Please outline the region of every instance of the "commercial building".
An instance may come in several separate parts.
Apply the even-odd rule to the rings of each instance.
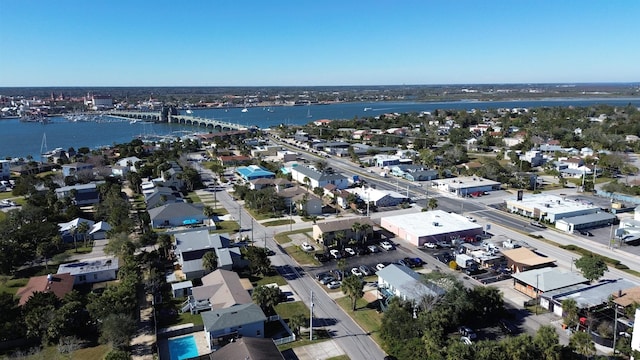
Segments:
[[[10,168],[10,161],[8,160],[0,160],[0,179],[6,180],[10,178],[11,173]]]
[[[442,179],[433,180],[432,186],[437,188],[438,190],[455,194],[455,195],[464,197],[491,191],[500,190],[501,186],[501,183],[487,179],[475,176],[470,176],[466,177],[461,177]]]
[[[333,184],[339,189],[345,189],[349,187],[349,182],[347,177],[339,173],[334,172],[333,170],[329,168],[322,171],[315,170],[305,166],[299,165],[291,168],[292,179],[304,185],[308,185],[312,189],[318,187],[323,187],[328,184]]]
[[[449,241],[456,238],[462,238],[475,237],[483,232],[482,226],[470,221],[462,215],[447,212],[440,210],[431,211],[402,215],[386,217],[381,217],[381,227],[393,233],[398,237],[407,241],[416,246],[422,246],[428,242],[435,243],[439,241]]]
[[[537,269],[516,273],[512,275],[515,289],[534,299],[539,294],[581,284],[587,284],[590,282],[578,272],[565,272],[553,267],[544,267],[546,268]],[[542,307],[549,308],[544,306],[541,301]]]
[[[597,212],[599,213],[564,218],[560,220],[556,221],[555,225],[557,229],[570,233],[580,230],[614,224],[617,220],[616,215],[606,212]]]
[[[508,250],[502,250],[503,254],[507,260],[507,266],[515,273],[552,266],[556,260],[554,259],[539,255],[526,248],[522,247]]]
[[[546,194],[525,195],[521,200],[516,199],[508,200],[506,202],[507,209],[512,213],[518,214],[541,221],[546,221],[550,223],[554,223],[558,220],[565,218],[575,217],[583,215],[594,214],[600,211],[599,207],[587,204],[583,202],[573,200],[554,195]]]

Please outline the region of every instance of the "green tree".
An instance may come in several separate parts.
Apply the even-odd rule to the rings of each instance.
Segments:
[[[136,327],[136,320],[127,315],[119,313],[112,313],[105,318],[100,327],[100,341],[103,343],[110,343],[116,350],[125,350],[128,348],[131,337],[135,331]]]
[[[249,263],[249,268],[252,274],[258,275],[262,276],[267,275],[271,272],[271,262],[265,249],[260,247],[252,246],[247,246],[243,251],[245,257]]]
[[[87,245],[87,237],[89,230],[90,232],[90,227],[88,223],[84,221],[80,222],[79,223],[77,229],[77,233],[81,235],[83,239],[84,245],[85,248]]]
[[[577,303],[574,299],[570,298],[562,301],[561,305],[562,307],[564,319],[564,324],[569,328],[574,328],[578,326],[578,310]]]
[[[163,251],[164,257],[167,258],[168,256],[168,251],[172,244],[171,236],[165,233],[161,233],[158,237],[158,245]]]
[[[569,347],[576,353],[588,358],[596,354],[596,350],[595,345],[590,335],[586,332],[581,331],[577,331],[572,334],[569,341]]]
[[[118,350],[114,349],[109,351],[106,355],[104,359],[107,360],[130,360],[131,356],[129,352],[122,350]]]
[[[289,320],[288,326],[289,324],[289,326],[296,336],[300,336],[300,328],[308,326],[309,322],[308,318],[302,314],[297,314],[293,315]]]
[[[209,206],[205,206],[203,209],[203,213],[206,217],[210,219],[211,218],[215,215],[216,215],[216,211],[211,207]]]
[[[427,206],[430,210],[433,210],[437,208],[438,207],[438,203],[437,199],[436,199],[432,197],[430,198],[429,198]]]
[[[56,310],[60,302],[54,293],[35,292],[27,301],[23,307],[24,321],[25,321],[27,336],[33,339],[40,339],[43,344],[47,344],[49,340],[47,336],[47,332],[56,314]]]
[[[337,268],[341,275],[344,276],[347,265],[346,259],[342,258],[341,258],[337,260],[336,265]]]
[[[203,267],[207,273],[208,273],[212,272],[216,270],[218,266],[217,261],[217,256],[215,252],[213,251],[208,251],[203,254],[202,261],[202,263]]]
[[[546,360],[560,360],[560,351],[559,337],[554,327],[548,325],[544,325],[539,328],[534,337],[534,343],[542,357],[541,359]]]
[[[281,301],[282,295],[281,290],[278,288],[280,287],[260,285],[253,289],[252,300],[263,309],[266,313],[273,313],[272,309]]]
[[[580,270],[585,278],[592,282],[601,278],[608,269],[607,265],[602,257],[597,255],[592,254],[588,254],[575,261],[576,268],[580,269]]]
[[[355,276],[350,276],[343,279],[341,287],[344,294],[348,296],[351,300],[352,306],[352,311],[355,311],[356,309],[357,300],[363,297],[364,293],[363,291],[364,287],[364,283],[359,277]]]
[[[109,241],[105,247],[104,252],[108,254],[119,255],[117,256],[132,255],[134,252],[136,247],[127,234],[128,233],[119,233],[114,236],[111,236]]]

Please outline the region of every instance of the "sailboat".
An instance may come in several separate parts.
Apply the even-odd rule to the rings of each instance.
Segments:
[[[245,113],[249,111],[248,110],[245,106],[241,111],[241,112]]]
[[[306,117],[308,118],[312,118],[312,116],[310,112],[310,105],[308,105],[308,109]]]

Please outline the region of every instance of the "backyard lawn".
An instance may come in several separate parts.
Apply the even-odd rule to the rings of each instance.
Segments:
[[[356,312],[351,311],[351,299],[346,296],[335,300],[344,309],[346,313],[354,319],[366,332],[370,334],[376,343],[381,344],[381,341],[379,331],[381,325],[382,313],[379,313],[373,303],[368,302],[362,298],[357,300],[356,307]]]
[[[289,246],[284,249],[285,251],[301,265],[310,265],[308,264],[316,265],[320,265],[319,261],[314,258],[314,252],[306,252],[302,250],[299,246]]]
[[[304,228],[306,229],[301,229],[293,231],[283,232],[279,233],[274,236],[274,239],[280,244],[284,244],[292,241],[292,239],[288,236],[290,235],[306,233],[312,232],[312,228]]]

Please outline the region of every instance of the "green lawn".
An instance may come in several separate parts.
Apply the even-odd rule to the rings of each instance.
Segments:
[[[309,332],[301,332],[300,337],[296,341],[278,346],[278,350],[281,352],[294,348],[304,346],[321,342],[328,340],[332,337],[330,335],[325,329],[315,329],[314,327],[313,336],[314,340],[309,340]]]
[[[303,251],[300,247],[296,246],[290,246],[283,249],[286,250],[285,251],[301,265],[306,265],[310,264],[319,266],[320,265],[319,261],[314,258],[314,252],[307,252]]]
[[[14,279],[9,276],[0,276],[0,292],[7,292],[15,295],[19,288],[25,286],[28,282],[28,278],[16,278]]]
[[[301,301],[297,301],[295,302],[287,302],[276,305],[275,309],[276,313],[284,319],[289,319],[297,314],[301,314],[308,317],[310,312],[307,306]]]
[[[357,300],[356,306],[356,310],[354,313],[351,309],[351,299],[345,296],[336,300],[336,303],[342,307],[348,315],[349,315],[367,332],[371,335],[374,341],[380,345],[382,343],[379,332],[381,324],[382,313],[380,313],[374,308],[369,307],[369,303],[362,298]]]
[[[332,357],[325,360],[350,360],[350,358],[346,355],[339,355],[341,356]]]
[[[234,221],[222,221],[216,223],[216,229],[209,232],[214,233],[230,233],[230,234],[238,232],[240,228],[238,222]]]
[[[201,201],[198,195],[194,192],[190,192],[187,197],[192,203],[200,203]]]
[[[279,285],[279,286],[286,285],[287,283],[285,279],[280,275],[270,275],[272,276],[267,276],[263,277],[255,282],[255,284],[252,280],[252,283],[254,283],[254,286],[261,285],[265,285],[275,283]]]
[[[291,240],[288,235],[305,233],[312,232],[312,228],[306,228],[304,229],[296,230],[294,231],[282,232],[275,235],[274,239],[280,244],[284,244],[290,242]]]
[[[277,226],[286,225],[294,223],[292,220],[288,219],[283,219],[279,220],[275,220],[262,223],[261,224],[261,225],[269,227],[270,226]]]

